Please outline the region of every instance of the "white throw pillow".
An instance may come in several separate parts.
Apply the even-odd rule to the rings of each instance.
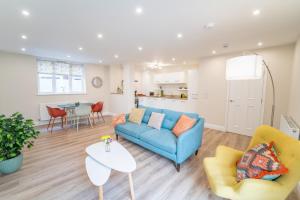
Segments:
[[[160,130],[163,120],[165,116],[165,114],[154,112],[153,113],[152,111],[151,116],[148,122],[148,126]]]

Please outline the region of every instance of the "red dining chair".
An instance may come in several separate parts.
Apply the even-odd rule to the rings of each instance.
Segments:
[[[102,120],[105,122],[104,118],[102,114],[103,106],[104,103],[102,102],[98,102],[96,103],[91,105],[91,110],[93,118],[93,122],[95,125],[94,117],[94,113],[96,113],[98,118],[98,120],[100,120],[99,116],[99,112],[100,113]]]
[[[66,124],[67,117],[67,113],[63,110],[58,108],[52,108],[48,106],[46,106],[48,111],[48,113],[50,117],[49,123],[47,129],[48,130],[50,126],[51,122],[52,121],[51,130],[51,134],[52,132],[54,123],[56,118],[61,117],[61,125],[63,129],[64,119]],[[53,119],[53,122],[52,120]]]

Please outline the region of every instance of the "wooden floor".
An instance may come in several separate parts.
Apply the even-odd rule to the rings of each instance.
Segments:
[[[107,118],[107,124],[99,124],[92,129],[87,126],[81,128],[77,134],[76,129],[54,130],[52,134],[45,133],[40,135],[32,149],[24,151],[24,163],[22,169],[14,174],[6,175],[0,175],[0,200],[46,200],[50,199],[87,200],[94,200],[98,199],[98,191],[97,187],[93,186],[89,180],[85,171],[84,160],[86,156],[85,148],[89,145],[99,141],[102,134],[115,134]],[[133,172],[134,187],[137,200],[162,200],[166,199],[171,200],[221,199],[212,194],[209,189],[202,163],[204,157],[213,156],[218,145],[222,144],[242,150],[246,147],[250,140],[248,137],[230,133],[225,133],[210,129],[205,129],[204,138],[204,142],[197,156],[193,156],[182,165],[180,173],[177,173],[172,162],[137,145],[120,138],[120,143],[126,147],[136,160],[137,164],[137,170]],[[104,198],[108,200],[123,200],[130,199],[130,193],[127,175],[112,170],[111,176],[108,181],[104,186]],[[291,193],[289,200],[296,199],[295,194]]]

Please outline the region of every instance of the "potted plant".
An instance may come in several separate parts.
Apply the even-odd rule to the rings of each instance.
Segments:
[[[29,119],[24,119],[23,115],[19,113],[14,113],[11,117],[7,117],[4,115],[0,115],[0,173],[6,174],[11,173],[17,171],[21,167],[23,160],[22,150],[25,145],[30,149],[33,145],[33,139],[37,138],[39,132],[34,127],[33,120]]]

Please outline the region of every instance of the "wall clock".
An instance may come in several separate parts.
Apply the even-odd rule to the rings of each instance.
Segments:
[[[93,78],[91,82],[94,88],[101,88],[103,84],[103,80],[99,77],[97,76]]]

